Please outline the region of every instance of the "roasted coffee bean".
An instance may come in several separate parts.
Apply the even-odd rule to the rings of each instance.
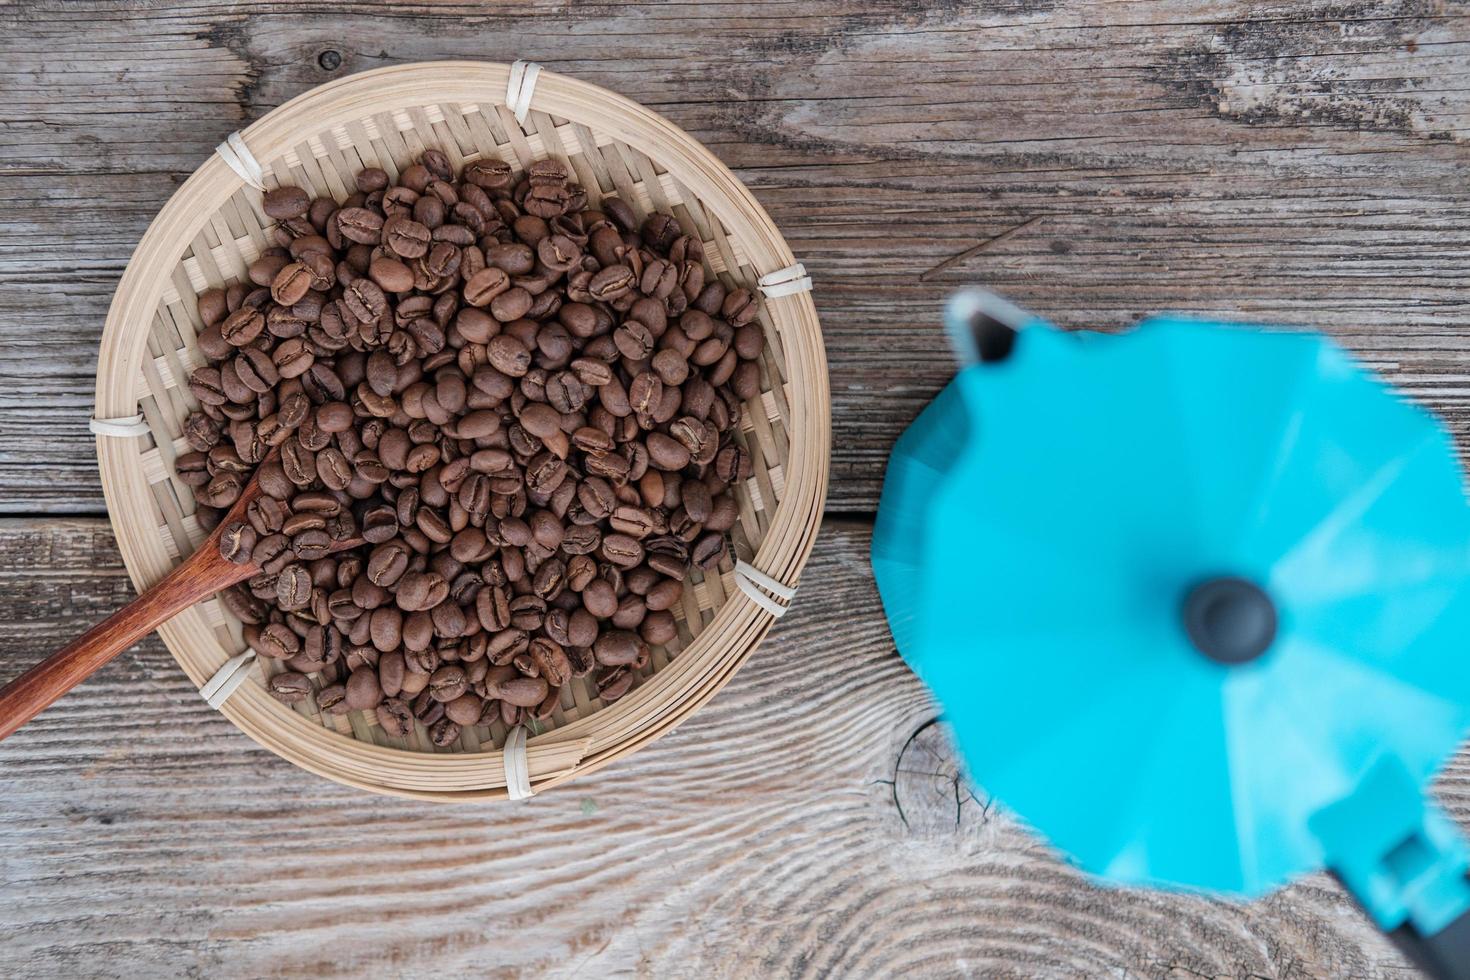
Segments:
[[[443,703],[452,701],[462,696],[467,690],[468,682],[463,668],[455,664],[449,664],[439,668],[433,673],[427,690],[434,700]]]
[[[522,595],[512,599],[509,604],[512,626],[529,632],[539,629],[543,624],[546,607],[546,601],[537,595]]]
[[[385,734],[397,738],[406,737],[414,730],[414,716],[408,703],[397,696],[390,696],[377,706],[376,713],[377,719]]]
[[[672,642],[677,636],[677,629],[676,622],[672,613],[662,610],[651,610],[645,618],[639,628],[639,634],[647,644],[662,646]]]
[[[269,614],[265,603],[239,586],[235,586],[225,590],[219,594],[222,602],[229,612],[244,623],[250,625],[259,624]]]
[[[472,184],[490,190],[497,190],[509,186],[512,181],[512,169],[509,163],[495,158],[483,158],[467,163],[463,171],[463,179]]]
[[[463,288],[464,301],[472,307],[486,307],[496,298],[511,288],[511,280],[509,275],[504,269],[494,266],[487,266],[467,278]]]
[[[367,578],[374,584],[386,588],[390,588],[401,579],[409,566],[408,549],[402,541],[394,540],[378,546],[370,553],[366,569]]]
[[[340,491],[346,489],[352,478],[352,466],[341,451],[333,447],[328,447],[317,454],[315,461],[317,475],[321,482],[331,490]]]
[[[310,600],[312,584],[309,572],[305,566],[298,563],[287,565],[280,573],[276,581],[276,601],[281,608],[288,611],[305,608]]]
[[[352,671],[345,685],[345,702],[350,710],[367,710],[375,707],[381,702],[383,695],[376,670],[366,665]]]
[[[307,530],[290,539],[291,550],[300,561],[314,561],[324,557],[330,552],[332,545],[332,537],[324,530]]]
[[[224,526],[219,541],[219,551],[224,558],[234,564],[248,564],[252,559],[252,553],[257,541],[257,532],[251,524],[243,521],[234,521]]]
[[[445,716],[448,720],[461,726],[469,726],[477,724],[484,709],[484,702],[476,693],[466,693],[444,705]]]
[[[442,575],[432,572],[409,572],[399,579],[395,591],[395,599],[399,608],[405,611],[427,611],[448,597],[448,584]]]
[[[706,529],[712,531],[725,532],[731,529],[739,518],[739,506],[732,495],[725,493],[715,498],[711,507],[710,516],[703,522]]]
[[[634,630],[642,623],[647,611],[646,605],[640,595],[630,594],[620,600],[617,611],[613,615],[610,621],[616,627],[623,630]]]
[[[271,623],[261,630],[253,645],[259,655],[273,659],[286,659],[294,656],[300,651],[300,640],[284,623]]]
[[[611,617],[617,608],[617,597],[614,588],[604,580],[599,578],[588,584],[582,591],[582,599],[584,607],[593,616],[599,619],[605,619]]]
[[[394,507],[386,503],[371,508],[363,513],[361,520],[362,534],[365,541],[374,544],[381,544],[397,536],[400,527]]]
[[[277,220],[288,220],[306,215],[311,201],[310,196],[302,188],[287,186],[268,191],[262,198],[262,208],[268,217]]]
[[[301,300],[312,287],[312,274],[304,264],[298,262],[285,265],[276,273],[270,284],[272,300],[283,306],[290,306]]]
[[[360,278],[351,283],[343,293],[341,301],[345,309],[353,315],[360,323],[376,323],[388,309],[388,301],[385,293],[375,282],[367,278]]]
[[[601,302],[611,302],[627,294],[632,288],[637,277],[631,268],[621,264],[604,267],[592,276],[587,288],[589,296]]]
[[[530,643],[527,651],[538,669],[540,677],[544,678],[551,687],[561,687],[571,679],[572,665],[561,645],[546,637],[538,637]]]
[[[646,440],[650,463],[661,470],[672,471],[682,469],[691,462],[691,452],[679,441],[661,432],[650,432]]]
[[[605,701],[612,702],[624,696],[631,689],[635,676],[627,667],[607,668],[598,674],[596,685],[598,695]]]
[[[319,709],[326,714],[335,715],[344,714],[351,710],[346,699],[347,694],[345,685],[337,683],[323,688],[317,692],[316,701]]]
[[[369,245],[379,244],[385,219],[375,213],[362,207],[351,207],[343,209],[337,213],[336,224],[342,236],[352,242]]]
[[[312,694],[313,686],[309,677],[303,674],[289,671],[272,675],[266,682],[267,692],[284,704],[296,704],[305,700]]]
[[[213,477],[198,494],[199,499],[209,506],[224,510],[234,504],[241,494],[244,482],[239,474],[226,471]]]
[[[638,635],[627,630],[613,630],[598,637],[591,650],[597,657],[597,662],[606,667],[620,667],[633,663],[648,652],[648,646]]]
[[[549,601],[555,598],[565,586],[565,578],[566,568],[564,563],[558,559],[552,559],[543,563],[537,570],[533,579],[533,588],[536,595],[545,600]]]
[[[628,568],[634,567],[643,561],[644,549],[637,539],[629,535],[620,533],[604,535],[602,546],[603,557],[619,567]]]
[[[726,543],[722,533],[712,532],[699,538],[691,552],[691,561],[702,568],[709,569],[716,567],[726,555]]]
[[[380,688],[386,698],[395,698],[402,691],[406,670],[405,660],[403,654],[395,649],[382,654],[379,659],[377,670]]]
[[[602,534],[596,526],[584,525],[578,525],[567,529],[559,549],[568,556],[588,555],[597,550],[601,543]]]
[[[487,646],[486,653],[492,663],[501,664],[509,663],[515,656],[525,651],[529,641],[528,635],[524,630],[509,628],[493,634]]]
[[[677,605],[682,598],[683,590],[683,585],[681,581],[670,578],[664,578],[644,595],[644,602],[649,611],[662,611],[670,609]]]
[[[384,223],[381,230],[382,241],[385,246],[402,258],[407,259],[417,259],[423,257],[428,251],[431,240],[431,230],[423,224],[405,215],[395,215]]]
[[[529,708],[539,705],[545,698],[550,688],[545,679],[519,676],[490,685],[487,680],[487,694],[516,707]]]
[[[488,362],[497,370],[508,377],[520,377],[526,374],[531,365],[531,355],[524,343],[508,335],[502,334],[491,338],[487,347]]]
[[[447,717],[443,717],[429,726],[429,738],[434,745],[440,747],[446,747],[453,744],[459,740],[462,730],[460,725]]]

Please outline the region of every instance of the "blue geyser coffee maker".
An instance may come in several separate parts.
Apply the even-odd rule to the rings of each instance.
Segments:
[[[994,295],[968,290],[949,302],[946,322],[962,364],[957,376],[899,439],[888,468],[871,550],[876,582],[900,652],[938,698],[974,781],[1102,881],[1254,897],[1315,869],[1334,873],[1374,922],[1435,977],[1470,977],[1470,887],[1465,840],[1428,794],[1427,785],[1470,728],[1470,513],[1455,449],[1444,428],[1320,335],[1161,316],[1124,335],[1064,333]]]

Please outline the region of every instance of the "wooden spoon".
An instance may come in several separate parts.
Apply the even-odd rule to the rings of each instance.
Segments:
[[[219,542],[223,529],[236,520],[244,520],[249,503],[261,494],[258,468],[239,497],[201,546],[185,561],[127,605],[0,689],[0,741],[7,737],[56,700],[177,613],[222,590],[258,574],[262,569],[258,563],[234,564],[220,554]],[[362,544],[361,537],[334,543],[333,552]]]

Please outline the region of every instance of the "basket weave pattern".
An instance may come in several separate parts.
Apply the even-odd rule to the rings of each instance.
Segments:
[[[697,144],[643,109],[596,89],[545,72],[524,125],[499,101],[461,101],[466,77],[488,76],[482,94],[504,92],[504,66],[443,63],[373,72],[308,94],[269,115],[243,134],[265,171],[266,187],[292,184],[341,201],[351,193],[358,170],[378,166],[394,177],[427,148],[440,148],[457,168],[480,157],[503,158],[519,170],[547,155],[562,160],[588,193],[589,207],[614,194],[642,217],[653,211],[671,213],[705,244],[707,271],[756,294],[759,275],[772,271],[765,244],[730,228],[728,202],[705,201],[689,179],[707,177],[659,154],[660,132],[643,130],[647,116],[697,149]],[[205,361],[196,346],[199,292],[246,278],[246,266],[268,247],[272,222],[261,210],[261,194],[211,159],[189,182],[204,180],[221,202],[207,210],[182,211],[187,183],[141,243],[113,306],[99,372],[99,412],[126,413],[126,391],[150,430],[139,440],[99,440],[105,488],[130,570],[141,584],[157,578],[158,558],[174,564],[203,539],[191,490],[175,475],[175,459],[187,450],[182,425],[194,405],[186,386],[189,373]],[[741,516],[731,532],[734,555],[793,585],[814,531],[826,478],[827,416],[825,368],[814,310],[804,294],[765,301],[760,319],[768,339],[761,363],[763,395],[747,403],[738,439],[750,452],[754,475],[736,490]],[[564,686],[560,705],[527,750],[537,786],[591,767],[594,755],[616,756],[657,735],[718,689],[769,626],[770,614],[748,608],[722,619],[719,634],[697,644],[726,605],[752,606],[735,586],[728,557],[716,573],[695,569],[675,610],[680,636],[666,648],[657,648],[637,687],[614,706],[603,704],[587,676]],[[324,775],[371,789],[435,797],[503,794],[504,774],[494,750],[507,737],[504,725],[466,727],[457,745],[435,749],[421,725],[406,739],[387,737],[371,712],[323,716],[311,698],[292,709],[264,695],[264,678],[281,665],[261,659],[251,680],[221,709],[261,743]],[[208,600],[164,629],[165,640],[197,683],[244,646],[239,625],[217,600]],[[795,442],[802,467],[801,520],[776,522],[787,496]],[[254,135],[275,116],[299,110],[275,140]],[[151,292],[158,295],[146,323],[125,319]],[[786,559],[761,552],[772,531],[798,540],[775,543]],[[187,238],[151,243],[159,229],[177,235],[175,224],[192,226]],[[756,207],[754,215],[736,208],[739,223],[770,222]],[[135,541],[147,540],[153,561],[135,560]],[[367,100],[371,76],[383,76],[379,100]],[[131,366],[118,348],[139,349]],[[734,179],[709,157],[724,182]],[[329,108],[313,114],[313,98]]]

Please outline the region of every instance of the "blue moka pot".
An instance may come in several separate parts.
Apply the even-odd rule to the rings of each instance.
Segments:
[[[1470,514],[1452,441],[1431,414],[1403,400],[1325,337],[1163,317],[1122,335],[1064,333],[988,293],[966,292],[952,300],[946,316],[962,362],[960,373],[899,439],[889,465],[871,550],[879,591],[901,654],[939,699],[974,780],[1093,873],[1109,882],[1183,887],[1250,898],[1321,867],[1336,874],[1375,922],[1436,976],[1470,977],[1470,889],[1465,842],[1425,789],[1470,726]]]

